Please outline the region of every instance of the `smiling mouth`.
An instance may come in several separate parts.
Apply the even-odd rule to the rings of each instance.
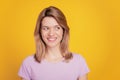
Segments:
[[[56,41],[57,38],[48,38],[46,39],[50,42],[52,42]]]

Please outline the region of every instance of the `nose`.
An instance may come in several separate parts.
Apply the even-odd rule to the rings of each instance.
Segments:
[[[50,37],[51,36],[54,35],[55,32],[54,29],[50,29],[49,32]]]

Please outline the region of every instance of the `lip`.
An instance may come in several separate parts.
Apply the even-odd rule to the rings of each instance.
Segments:
[[[56,37],[54,38],[48,38],[46,39],[50,42],[52,42],[56,41],[57,38]]]

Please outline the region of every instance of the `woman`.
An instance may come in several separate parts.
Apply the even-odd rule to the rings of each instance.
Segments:
[[[38,18],[34,34],[35,38],[36,46],[36,53],[33,55],[26,58],[23,62],[18,73],[22,80],[88,80],[87,78],[87,74],[89,71],[89,70],[85,61],[83,57],[80,55],[73,53],[70,52],[68,48],[69,32],[69,27],[68,27],[66,19],[64,15],[61,11],[61,10],[55,7],[51,6],[50,7],[43,9]]]

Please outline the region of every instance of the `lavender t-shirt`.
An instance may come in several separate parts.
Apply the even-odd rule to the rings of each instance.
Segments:
[[[60,61],[56,63],[49,62],[45,60],[41,60],[43,61],[40,63],[36,62],[33,55],[32,56],[28,56],[23,62],[18,73],[19,76],[25,79],[30,80],[77,80],[77,78],[82,76],[88,73],[89,71],[89,69],[84,58],[80,55],[76,54],[73,54],[73,58],[74,59],[70,60],[71,61],[67,63],[63,61]]]

